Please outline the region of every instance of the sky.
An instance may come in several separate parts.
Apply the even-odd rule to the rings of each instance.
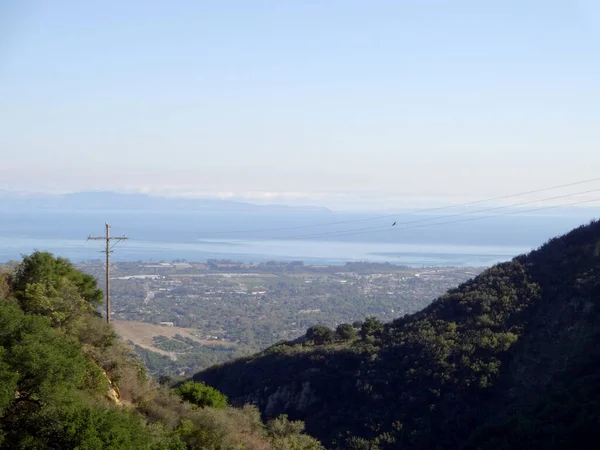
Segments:
[[[57,193],[93,190],[149,193],[154,195],[219,197],[261,202],[316,204],[349,208],[401,207],[409,203],[435,204],[490,197],[593,178],[600,173],[600,1],[338,0],[278,1],[113,1],[9,0],[0,2],[0,190]]]

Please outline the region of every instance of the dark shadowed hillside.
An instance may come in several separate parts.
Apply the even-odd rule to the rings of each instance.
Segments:
[[[257,355],[213,368],[194,376],[220,389],[235,403],[253,402],[269,417],[283,413],[306,422],[307,430],[332,448],[349,449],[424,448],[452,449],[459,448],[595,448],[600,432],[600,222],[593,222],[549,242],[538,250],[492,268],[444,295],[424,310],[384,325],[372,319],[334,333],[322,327],[310,329],[305,339],[294,343],[280,343]]]

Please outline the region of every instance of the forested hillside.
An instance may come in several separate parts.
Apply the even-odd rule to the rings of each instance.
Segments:
[[[267,418],[283,413],[306,422],[307,430],[331,448],[348,449],[420,448],[424,449],[597,448],[600,430],[600,222],[592,222],[548,243],[537,250],[491,268],[475,278],[450,291],[421,312],[384,324],[371,318],[360,324],[340,326],[335,332],[321,326],[309,329],[304,339],[277,344],[257,355],[212,368],[194,376],[222,391],[236,404],[255,403]]]
[[[228,406],[226,397],[214,389],[199,383],[187,383],[173,390],[152,381],[147,377],[142,364],[133,357],[133,350],[118,339],[112,327],[105,323],[96,311],[102,300],[102,292],[98,290],[94,278],[75,269],[70,262],[42,251],[26,257],[16,267],[0,269],[0,449],[124,449],[139,450],[228,449],[317,450],[323,448],[316,440],[304,434],[302,422],[293,422],[282,416],[263,424],[256,407],[246,406],[239,409]]]

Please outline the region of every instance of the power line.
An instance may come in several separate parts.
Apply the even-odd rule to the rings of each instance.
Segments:
[[[494,201],[528,195],[568,187],[599,181],[600,177],[589,179],[565,184],[511,194],[474,201],[445,206],[421,209],[409,212],[383,215],[379,216],[333,222],[316,224],[300,225],[285,227],[247,230],[218,231],[201,233],[200,234],[220,235],[229,234],[257,233],[275,231],[280,231],[338,225],[377,220],[394,217],[398,217],[437,211],[479,204]]]
[[[559,199],[577,195],[581,195],[600,191],[600,188],[557,196],[512,204],[459,213],[448,215],[405,222],[398,222],[397,225],[402,225],[429,222],[431,221],[481,213],[508,208],[517,207],[539,202]],[[351,235],[355,232],[364,232],[380,230],[392,230],[403,229],[401,228],[391,228],[390,225],[383,225],[381,226],[377,226],[358,228],[350,230],[335,231],[287,238],[285,239],[299,239],[316,238],[330,236],[345,235],[347,234]]]
[[[403,222],[398,222],[397,225],[407,225],[418,224],[457,217],[482,213],[497,210],[523,206],[534,203],[560,199],[573,196],[587,194],[600,191],[600,188],[583,191],[539,199],[507,205],[493,207],[472,211],[463,212],[454,214]],[[327,237],[348,236],[359,234],[363,234],[371,232],[394,231],[414,227],[393,227],[389,225],[381,225],[377,226],[365,227],[346,230],[342,230],[312,234],[295,236],[273,238],[270,240],[298,240]],[[250,243],[255,241],[247,239],[241,240],[236,239],[231,242],[236,244],[243,243]],[[515,214],[527,212],[531,210],[519,210],[508,214]],[[438,223],[447,223],[445,222],[435,222],[426,225],[434,225]],[[505,214],[493,215],[488,217],[497,217]],[[573,204],[566,204],[562,206],[568,206]],[[545,209],[548,207],[543,207],[540,209]],[[576,202],[574,204],[578,204],[581,202]]]
[[[111,250],[117,245],[121,242],[123,241],[123,238],[117,240],[116,241],[110,248],[110,250]],[[126,238],[125,238],[124,239],[128,239]]]
[[[595,202],[599,202],[600,198],[586,200],[559,205],[557,205],[535,208],[527,210],[512,211],[501,214],[474,217],[444,222],[438,222],[419,224],[410,226],[391,229],[390,227],[386,227],[388,231],[405,230],[415,228],[421,228],[429,226],[442,225],[465,222],[500,217],[517,214],[520,214],[539,211],[583,204]],[[387,231],[385,230],[379,230],[377,231],[361,231],[345,234],[342,235],[356,235],[381,231]],[[305,236],[303,237],[297,237],[296,239],[303,239],[310,238]],[[309,236],[312,238],[317,238],[320,236]],[[287,239],[295,239],[292,238]]]
[[[110,237],[110,226],[107,222],[105,225],[105,237],[98,237],[88,236],[87,240],[105,240],[106,242],[105,250],[104,251],[106,255],[106,319],[107,323],[110,323],[110,254],[115,245],[117,245],[120,241],[128,239],[126,236],[118,237]],[[117,241],[111,246],[110,244],[111,240]]]
[[[524,210],[510,211],[500,214],[486,215],[447,221],[438,222],[432,220],[446,219],[452,217],[457,217],[480,212],[512,207],[519,205],[530,204],[539,201],[544,201],[592,192],[599,191],[600,189],[591,190],[527,202],[499,207],[489,208],[483,210],[446,216],[442,216],[431,219],[426,219],[401,223],[399,225],[409,225],[402,227],[395,227],[385,226],[385,229],[378,228],[377,230],[363,229],[348,230],[334,234],[332,233],[326,233],[319,235],[308,235],[284,238],[276,238],[271,240],[294,240],[317,239],[321,237],[338,236],[348,236],[387,231],[389,232],[396,231],[422,228],[430,226],[445,225],[480,220],[541,211],[596,202],[600,202],[600,198],[591,199],[550,206],[532,208]],[[256,241],[250,240],[236,240],[232,243],[251,243]]]

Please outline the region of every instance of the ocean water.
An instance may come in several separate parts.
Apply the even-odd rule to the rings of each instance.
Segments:
[[[429,220],[436,216],[423,215],[376,218],[363,214],[320,212],[252,212],[248,213],[183,211],[177,212],[133,211],[105,211],[39,210],[4,211],[0,210],[0,261],[14,260],[34,250],[46,250],[75,261],[102,259],[103,241],[86,241],[88,235],[103,236],[105,222],[111,223],[111,235],[126,235],[130,238],[115,245],[111,258],[117,261],[153,261],[227,259],[245,262],[284,261],[300,260],[310,264],[342,264],[349,261],[374,261],[415,266],[488,266],[536,248],[552,237],[562,234],[575,227],[589,222],[594,217],[581,214],[574,216],[529,216],[515,215],[452,223],[452,219]],[[399,223],[392,228],[394,219]]]

